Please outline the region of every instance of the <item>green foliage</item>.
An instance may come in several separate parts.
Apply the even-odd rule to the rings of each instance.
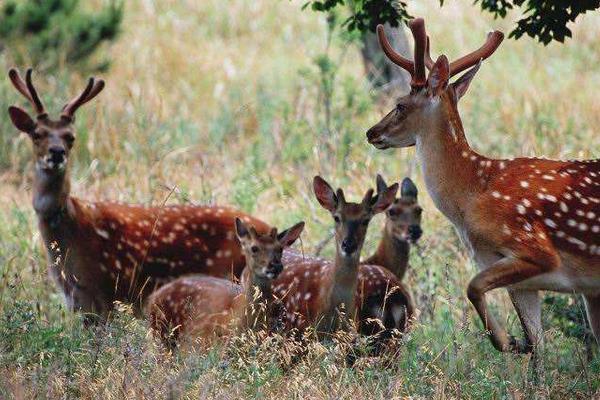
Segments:
[[[571,1],[559,0],[475,0],[481,4],[482,9],[491,13],[496,17],[505,18],[508,11],[518,7],[524,9],[524,15],[517,22],[517,27],[510,33],[510,37],[517,39],[521,37],[525,34],[533,38],[537,38],[540,42],[547,44],[554,40],[563,43],[566,37],[571,37],[571,30],[566,26],[570,22],[574,22],[578,16],[588,11],[592,11],[600,7],[600,0],[575,0]]]
[[[300,69],[299,74],[316,94],[314,108],[318,111],[312,128],[312,132],[318,132],[318,143],[324,159],[330,163],[336,163],[341,169],[345,168],[351,145],[361,139],[352,132],[356,120],[365,115],[372,104],[372,100],[355,79],[342,76],[341,69],[345,62],[349,46],[354,41],[358,39],[357,35],[344,30],[340,31],[337,24],[338,19],[337,14],[332,12],[328,15],[326,36],[324,49],[313,57],[311,65]],[[335,51],[334,47],[341,47],[341,51]]]
[[[544,305],[549,311],[545,314],[548,326],[556,326],[565,336],[575,338],[584,341],[590,338],[592,333],[588,325],[583,304],[578,301],[574,301],[573,296],[568,296],[553,294],[547,294],[544,299]]]
[[[64,61],[68,63],[79,63],[88,59],[98,48],[101,44],[115,39],[118,35],[123,16],[123,2],[119,0],[112,0],[98,12],[92,14],[83,12],[79,4],[79,0],[27,0],[23,1],[9,0],[0,8],[0,37],[5,45],[2,50],[9,51],[18,64],[28,63],[45,68],[54,68]],[[104,61],[94,68],[105,68],[109,64]]]
[[[375,31],[376,26],[381,23],[388,23],[396,28],[400,22],[408,20],[412,18],[408,13],[406,9],[407,5],[405,1],[377,0],[311,0],[304,5],[303,8],[310,7],[312,10],[320,12],[329,12],[339,7],[348,6],[351,10],[351,15],[341,23],[350,31],[358,30],[362,32],[369,31]]]
[[[475,0],[475,3],[480,3],[482,10],[492,13],[497,18],[505,18],[510,10],[517,8],[523,9],[523,16],[517,22],[516,28],[510,33],[510,37],[518,39],[525,34],[545,44],[555,41],[564,42],[566,37],[571,37],[571,30],[567,27],[568,23],[575,21],[579,15],[592,11],[600,7],[600,0],[575,0],[571,1],[557,0]],[[388,23],[396,28],[400,22],[405,22],[413,18],[407,11],[407,5],[406,1],[356,0],[313,0],[305,4],[304,8],[309,6],[312,10],[320,12],[329,12],[340,7],[348,7],[351,11],[351,15],[341,24],[351,31],[357,30],[362,32],[375,31],[376,25]],[[444,0],[440,0],[440,6],[444,5]]]

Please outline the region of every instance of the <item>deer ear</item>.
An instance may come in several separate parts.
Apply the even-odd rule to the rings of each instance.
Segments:
[[[416,186],[412,180],[410,178],[406,177],[402,182],[401,189],[401,196],[404,197],[411,197],[416,199],[418,195],[418,190]]]
[[[32,118],[30,117],[28,113],[19,107],[15,106],[10,106],[8,110],[11,120],[14,126],[21,131],[29,134],[34,130],[36,125]]]
[[[380,193],[387,189],[387,185],[385,181],[381,175],[379,174],[377,174],[376,180],[377,192]]]
[[[481,64],[481,59],[478,64],[474,66],[470,69],[453,83],[452,82],[451,86],[454,92],[457,100],[461,98],[466,92],[469,86],[471,81],[476,74],[480,68]]]
[[[236,217],[235,220],[235,228],[237,237],[241,240],[244,239],[249,238],[247,237],[251,234],[250,233],[248,228],[240,218]]]
[[[399,187],[398,183],[395,183],[389,187],[385,191],[378,193],[378,194],[374,203],[372,207],[372,212],[375,214],[385,211],[394,201]]]
[[[324,179],[319,176],[315,176],[313,182],[313,187],[315,195],[319,203],[326,209],[331,212],[334,212],[336,209],[338,204],[338,200],[332,188]]]
[[[282,232],[277,237],[282,246],[285,247],[291,246],[299,237],[303,230],[305,225],[304,221],[302,221]]]
[[[429,94],[433,96],[441,94],[445,90],[448,85],[449,75],[449,63],[447,57],[444,55],[440,55],[432,68],[427,81],[427,90]]]

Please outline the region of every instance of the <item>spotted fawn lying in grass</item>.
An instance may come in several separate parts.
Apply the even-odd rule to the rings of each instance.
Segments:
[[[304,227],[303,221],[280,233],[274,227],[268,234],[259,234],[253,226],[248,226],[240,219],[235,219],[236,234],[246,259],[246,266],[242,273],[240,285],[225,279],[200,275],[179,278],[165,285],[150,295],[147,307],[147,314],[152,328],[170,346],[179,343],[188,346],[199,340],[212,341],[215,337],[227,334],[236,329],[249,329],[270,331],[275,330],[282,316],[282,304],[274,297],[271,285],[283,270],[282,258],[283,250],[293,244],[299,237]]]
[[[422,234],[421,222],[422,214],[422,209],[418,203],[418,191],[416,186],[410,178],[404,178],[400,188],[401,194],[385,212],[385,223],[381,239],[375,253],[363,261],[364,264],[373,264],[383,266],[395,274],[398,279],[402,280],[409,265],[409,256],[411,244],[417,243]],[[384,192],[388,187],[381,175],[377,175],[377,187],[378,193]]]
[[[389,337],[394,329],[403,332],[407,329],[407,320],[413,317],[414,311],[413,301],[410,293],[402,282],[404,276],[409,266],[409,260],[410,246],[419,240],[422,234],[421,222],[422,214],[422,209],[418,203],[418,191],[416,186],[410,178],[405,178],[400,187],[400,197],[396,198],[385,212],[385,221],[382,236],[374,254],[360,263],[368,265],[375,265],[383,267],[396,276],[397,280],[388,280],[389,286],[387,291],[360,292],[361,305],[359,309],[360,321],[359,329],[361,333],[369,335],[377,334],[380,339]],[[376,180],[378,195],[390,188],[379,173]],[[404,303],[408,311],[401,311]],[[399,288],[392,291],[392,287]]]
[[[322,338],[338,330],[350,330],[355,324],[361,332],[372,333],[372,327],[367,324],[361,324],[360,317],[378,318],[387,323],[386,328],[405,330],[413,314],[413,306],[409,295],[400,281],[393,273],[378,265],[361,265],[359,261],[369,222],[374,215],[385,211],[394,201],[398,187],[397,183],[374,196],[373,190],[369,190],[360,203],[346,202],[343,191],[339,188],[336,193],[327,182],[317,175],[313,183],[315,195],[320,204],[332,215],[335,225],[336,257],[334,261],[313,257],[308,257],[292,250],[284,252],[283,262],[286,267],[284,271],[274,282],[273,292],[281,299],[285,307],[284,324],[287,330],[296,329],[300,331],[313,327]]]

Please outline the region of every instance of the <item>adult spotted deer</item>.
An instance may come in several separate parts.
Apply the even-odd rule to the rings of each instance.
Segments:
[[[340,330],[350,330],[349,320],[357,320],[361,333],[374,333],[373,325],[360,322],[367,318],[379,318],[387,329],[405,330],[414,310],[410,296],[395,275],[381,266],[360,264],[360,255],[370,220],[375,215],[384,211],[393,203],[398,187],[397,183],[374,196],[371,189],[365,195],[361,203],[346,202],[343,191],[339,188],[336,193],[327,182],[317,175],[313,182],[314,191],[318,201],[332,215],[335,225],[336,256],[334,262],[322,258],[306,257],[292,250],[284,252],[283,262],[285,268],[282,274],[274,282],[273,293],[282,300],[286,311],[283,321],[287,329],[295,328],[301,330],[313,326],[321,336]]]
[[[274,227],[268,234],[259,234],[253,226],[247,226],[240,218],[235,219],[236,233],[246,259],[246,266],[241,275],[241,286],[225,279],[200,275],[179,278],[163,286],[151,295],[148,302],[147,311],[151,326],[166,343],[173,345],[178,341],[189,344],[198,339],[210,340],[216,336],[227,334],[233,329],[276,330],[282,314],[282,305],[273,295],[271,287],[272,281],[283,271],[282,258],[283,249],[293,244],[299,237],[304,227],[303,221],[280,233]]]
[[[398,279],[402,280],[408,267],[409,255],[411,243],[416,243],[422,234],[421,223],[422,209],[417,202],[418,191],[416,186],[410,178],[404,178],[400,188],[401,194],[385,212],[385,222],[382,237],[375,253],[362,263],[383,266],[395,274]],[[389,188],[381,175],[377,175],[377,187],[378,193],[382,193]]]
[[[103,202],[89,202],[70,196],[71,153],[76,137],[74,121],[76,111],[100,93],[104,86],[104,81],[92,78],[83,92],[65,105],[58,119],[50,118],[32,82],[32,69],[27,70],[25,82],[15,69],[10,69],[9,77],[14,86],[32,105],[36,113],[35,119],[20,107],[10,106],[8,112],[15,127],[29,136],[33,145],[35,169],[33,188],[33,204],[50,262],[50,273],[62,288],[70,308],[104,316],[111,310],[115,300],[133,302],[138,310],[148,293],[158,285],[186,273],[199,272],[222,277],[240,274],[244,266],[244,259],[235,237],[234,218],[239,216],[262,233],[271,230],[266,224],[230,208],[189,206],[150,207]]]
[[[423,19],[415,19],[409,23],[415,40],[414,62],[405,58],[392,50],[380,26],[377,34],[386,57],[412,74],[411,93],[398,100],[398,106],[367,132],[368,141],[379,149],[416,146],[428,190],[438,208],[454,225],[480,271],[469,283],[467,294],[483,322],[493,344],[499,351],[530,352],[542,341],[541,311],[538,290],[548,290],[582,294],[585,300],[588,318],[596,339],[600,341],[600,160],[560,161],[536,158],[494,159],[479,154],[470,147],[466,139],[457,106],[479,68],[482,60],[490,56],[504,39],[501,32],[490,33],[485,44],[479,49],[451,63],[442,54],[435,62],[431,59]],[[525,332],[525,340],[516,340],[510,337],[489,311],[485,296],[487,292],[500,287],[507,288]],[[449,79],[463,71],[467,72],[451,84]],[[430,71],[426,80],[426,68]]]

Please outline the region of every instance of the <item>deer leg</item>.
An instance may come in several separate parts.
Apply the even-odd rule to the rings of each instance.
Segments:
[[[518,346],[527,352],[533,352],[543,341],[543,332],[541,318],[541,302],[537,290],[528,290],[508,289],[509,294],[518,316],[525,334],[525,343],[520,343]]]
[[[595,295],[583,295],[584,300],[588,319],[591,329],[596,340],[600,346],[600,294]]]
[[[517,258],[508,257],[495,262],[492,266],[476,275],[469,284],[467,291],[468,298],[474,306],[480,317],[489,336],[492,343],[496,349],[503,352],[508,351],[523,352],[527,349],[523,349],[514,341],[510,340],[505,330],[498,323],[491,313],[489,313],[487,304],[485,298],[486,293],[494,289],[507,286],[521,282],[527,279],[546,272],[545,268],[539,265]]]
[[[540,351],[543,344],[543,330],[541,318],[541,300],[537,290],[508,289],[509,294],[518,316],[525,334],[525,340],[522,341],[512,340],[513,344],[517,347],[520,352],[532,353],[530,366],[532,373],[532,384],[537,384],[543,379],[544,371],[542,364],[541,352]]]

